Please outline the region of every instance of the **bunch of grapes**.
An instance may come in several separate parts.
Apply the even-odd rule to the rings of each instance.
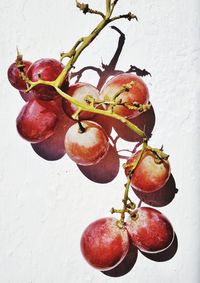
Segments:
[[[16,120],[17,129],[21,137],[33,144],[38,144],[53,139],[55,135],[59,135],[58,129],[63,128],[66,134],[60,136],[60,140],[67,155],[77,164],[83,166],[89,166],[97,164],[109,153],[109,136],[103,127],[93,120],[95,113],[119,120],[141,138],[141,149],[131,156],[123,166],[126,181],[123,199],[123,207],[119,209],[112,208],[111,213],[120,214],[120,219],[109,217],[99,219],[89,225],[85,230],[81,238],[81,252],[89,264],[102,271],[114,270],[124,260],[130,248],[148,253],[158,253],[169,248],[173,241],[175,233],[169,220],[157,210],[150,207],[136,206],[129,196],[129,188],[132,187],[137,196],[144,195],[141,198],[151,193],[158,193],[166,184],[170,176],[170,166],[167,154],[161,149],[151,147],[148,143],[148,139],[144,131],[131,122],[135,118],[151,108],[148,89],[143,80],[134,74],[122,73],[111,78],[100,90],[89,83],[79,82],[74,84],[70,83],[70,72],[82,51],[90,44],[107,24],[117,19],[126,18],[130,20],[137,17],[131,13],[113,17],[112,13],[118,1],[112,1],[106,0],[106,14],[92,9],[86,4],[81,4],[76,0],[77,7],[85,13],[93,13],[102,17],[101,21],[89,36],[79,39],[68,53],[61,53],[61,61],[45,58],[33,62],[27,61],[18,52],[16,61],[8,68],[8,78],[12,86],[16,88],[26,102]],[[71,124],[67,126],[65,117],[71,118]],[[62,63],[63,58],[68,58],[67,65]]]

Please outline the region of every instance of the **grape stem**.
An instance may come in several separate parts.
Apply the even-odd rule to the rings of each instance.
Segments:
[[[20,71],[22,77],[28,85],[27,92],[36,86],[40,84],[48,85],[54,87],[60,96],[67,100],[78,107],[78,109],[71,118],[78,120],[80,132],[85,132],[84,128],[79,120],[79,115],[82,110],[110,117],[118,120],[122,122],[139,136],[141,137],[143,143],[143,147],[139,156],[135,162],[131,165],[131,169],[127,177],[127,181],[125,185],[125,190],[123,200],[123,208],[119,210],[111,209],[111,213],[120,213],[121,217],[117,225],[121,228],[124,227],[125,214],[126,212],[132,215],[135,204],[131,202],[128,195],[132,177],[135,169],[142,158],[144,152],[147,148],[147,137],[144,131],[140,129],[126,118],[113,112],[113,106],[120,104],[128,108],[143,112],[149,109],[150,105],[143,105],[136,103],[129,105],[116,100],[121,93],[125,91],[129,91],[135,82],[132,81],[128,84],[123,86],[121,90],[113,96],[112,100],[97,102],[88,98],[87,103],[81,102],[62,91],[61,87],[71,69],[74,68],[75,63],[85,48],[89,46],[90,44],[109,23],[123,18],[130,20],[138,18],[130,12],[129,13],[111,17],[118,0],[106,0],[106,10],[105,14],[97,10],[91,9],[88,4],[81,3],[77,0],[75,0],[77,7],[84,13],[96,14],[102,17],[102,19],[93,31],[88,36],[80,38],[73,46],[69,52],[63,53],[60,54],[60,61],[67,57],[69,59],[63,70],[57,78],[53,81],[44,81],[39,76],[37,81],[33,82],[24,74],[22,60],[19,53],[18,56],[19,60],[16,64]],[[167,158],[161,150],[153,149],[159,158]],[[98,108],[103,103],[109,105],[108,110],[103,110]]]
[[[80,2],[76,0],[76,5],[79,9],[83,11],[84,14],[89,13],[93,14],[97,14],[104,18],[105,16],[103,13],[97,10],[94,10],[90,8],[88,4],[80,3]]]
[[[125,216],[125,212],[127,212],[127,203],[129,199],[129,190],[131,183],[131,179],[135,170],[139,163],[147,147],[147,142],[145,141],[144,140],[142,149],[138,157],[134,163],[133,162],[132,167],[127,177],[127,181],[125,185],[125,189],[123,201],[123,208],[121,214],[120,222],[119,223],[119,227],[123,227],[124,225]]]
[[[134,17],[130,18],[130,13],[116,17],[111,18],[114,8],[118,1],[111,2],[111,0],[106,0],[106,13],[101,21],[91,33],[90,35],[81,38],[75,43],[73,47],[69,52],[61,54],[61,59],[68,57],[70,58],[68,62],[63,70],[57,78],[53,81],[45,81],[39,78],[37,82],[33,82],[26,77],[24,73],[21,74],[23,78],[29,86],[27,90],[28,93],[31,89],[40,84],[48,85],[54,87],[61,96],[75,105],[80,109],[82,109],[78,111],[84,110],[98,114],[99,114],[114,118],[120,121],[128,126],[132,130],[141,137],[143,141],[147,140],[146,134],[140,129],[126,118],[121,116],[117,114],[112,112],[112,105],[110,109],[106,110],[99,109],[93,106],[81,102],[76,99],[65,93],[60,89],[69,71],[73,68],[74,64],[82,52],[98,35],[105,26],[109,23],[120,18],[134,19]],[[79,9],[83,11],[83,13],[91,13],[100,14],[100,12],[89,8],[88,4],[81,3],[76,0],[76,4]],[[141,105],[132,105],[138,109],[144,109],[144,111],[148,108],[145,106],[141,108]],[[120,93],[115,95],[113,99],[109,102],[110,104],[115,103],[116,98],[122,91]],[[122,87],[128,91],[134,82],[132,82],[127,86]]]
[[[78,58],[83,51],[98,35],[103,29],[103,28],[111,22],[115,21],[122,18],[129,19],[127,20],[137,19],[137,17],[131,13],[130,12],[126,14],[117,16],[112,18],[112,15],[114,8],[118,1],[113,1],[115,2],[111,3],[111,0],[106,0],[106,12],[105,16],[103,13],[89,8],[88,4],[84,4],[84,3],[80,4],[79,1],[76,1],[77,7],[81,9],[84,13],[91,13],[100,14],[103,18],[92,32],[87,36],[80,39],[75,43],[73,48],[69,52],[61,54],[61,60],[65,58],[66,57],[70,57],[70,59],[61,73],[57,78],[55,82],[56,86],[60,87],[64,81],[66,77],[69,72],[73,67]]]
[[[145,141],[147,140],[147,137],[145,133],[134,124],[124,117],[121,116],[115,113],[111,112],[107,110],[98,109],[96,108],[81,102],[74,98],[62,91],[59,87],[55,87],[56,90],[61,96],[69,101],[75,105],[79,107],[83,110],[94,113],[106,116],[111,117],[120,121],[125,124],[133,131],[137,134]]]

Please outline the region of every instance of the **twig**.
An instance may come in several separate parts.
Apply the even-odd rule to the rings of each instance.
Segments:
[[[100,15],[104,20],[105,16],[101,11],[95,10],[90,8],[88,4],[82,3],[80,3],[80,2],[76,0],[76,5],[84,14],[88,14],[87,13]]]
[[[138,22],[138,20],[137,16],[133,14],[130,12],[127,14],[125,14],[117,16],[116,17],[110,18],[109,22],[110,22],[120,19],[124,18],[129,20],[130,21],[133,19],[137,20]]]

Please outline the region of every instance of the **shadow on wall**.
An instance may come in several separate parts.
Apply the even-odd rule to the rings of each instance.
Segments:
[[[148,193],[146,193],[133,189],[134,192],[141,201],[149,205],[156,207],[162,207],[167,205],[174,199],[175,195],[178,191],[173,175],[171,174],[166,184],[159,190],[154,192]]]
[[[102,273],[108,276],[113,277],[118,277],[122,276],[126,274],[130,271],[131,271],[135,264],[137,260],[138,252],[137,248],[135,247],[131,244],[129,248],[129,250],[127,254],[123,260],[118,266],[111,270],[106,271],[102,271]]]
[[[77,77],[76,82],[79,82],[81,78],[83,73],[88,70],[91,70],[96,72],[99,77],[99,80],[97,84],[97,88],[100,90],[110,76],[115,76],[120,74],[124,72],[123,70],[117,70],[116,68],[117,64],[125,43],[125,35],[121,30],[114,26],[111,26],[112,29],[118,32],[120,36],[119,37],[117,48],[109,64],[104,64],[102,61],[102,68],[103,69],[92,66],[87,66],[83,68],[77,72],[73,72],[71,75],[71,78],[76,77]],[[131,65],[130,64],[130,68],[126,71],[125,72],[128,73],[136,73],[136,75],[143,77],[148,75],[152,76],[151,75],[147,70],[138,68],[138,67]]]
[[[120,277],[125,275],[132,270],[137,260],[138,255],[138,251],[137,248],[132,245],[131,244],[128,252],[126,256],[123,260],[118,266],[111,270],[106,271],[102,271],[103,274],[108,276],[111,277]],[[174,239],[170,246],[168,248],[161,252],[153,253],[146,253],[142,252],[140,253],[152,261],[161,262],[162,262],[170,260],[176,254],[178,247],[178,240],[176,235],[175,233]]]

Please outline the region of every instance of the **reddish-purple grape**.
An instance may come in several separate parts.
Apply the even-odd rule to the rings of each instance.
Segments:
[[[151,253],[155,252],[159,252],[169,247],[172,242],[174,237],[174,233],[172,225],[169,221],[162,213],[155,209],[148,207],[141,207],[135,210],[135,215],[138,217],[128,219],[126,225],[130,238],[135,246],[142,251]]]
[[[62,71],[64,67],[64,65],[60,62],[54,59],[44,59],[46,58],[38,60],[31,65],[28,70],[27,75],[30,80],[34,82],[38,80],[39,78],[45,81],[54,81],[59,75]],[[54,87],[46,85],[41,84],[36,86],[30,91],[38,98],[44,100],[51,100],[55,98],[58,94],[54,88]],[[68,85],[68,78],[65,78],[65,80],[63,83],[62,88],[66,89],[66,85]]]
[[[102,218],[97,220],[89,225],[85,230],[82,235],[81,240],[81,250],[84,257],[89,264],[98,269],[103,271],[112,269],[118,265],[122,261],[126,255],[129,249],[129,240],[127,231],[123,228],[119,228],[117,223],[117,219],[109,217],[106,218]]]
[[[24,106],[18,116],[16,121],[17,129],[19,133],[23,138],[32,143],[36,143],[41,142],[53,135],[55,128],[57,124],[57,113],[56,105],[52,104],[57,102],[43,101],[33,98]]]
[[[8,79],[12,86],[21,91],[26,90],[27,87],[25,82],[22,78],[19,70],[16,65],[16,63],[12,63],[9,68],[7,73]],[[26,74],[29,67],[32,63],[29,61],[23,61],[24,65],[25,65],[24,69],[24,73]]]

